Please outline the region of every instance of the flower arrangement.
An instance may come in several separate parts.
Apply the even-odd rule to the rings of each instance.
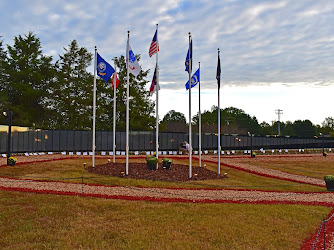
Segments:
[[[147,167],[151,170],[156,170],[156,164],[158,163],[158,159],[156,157],[152,156],[148,156],[146,157]]]
[[[324,178],[325,181],[334,181],[334,175],[326,175]]]
[[[147,163],[151,163],[155,164],[159,161],[158,160],[156,157],[152,156],[150,157],[146,157],[146,159]]]
[[[145,157],[146,161],[153,157],[154,156],[149,155]]]
[[[166,171],[167,170],[170,168],[172,161],[172,160],[167,158],[163,158],[162,161],[163,167]]]
[[[171,163],[172,163],[172,160],[167,158],[163,158],[162,161],[162,162]]]
[[[326,175],[324,178],[326,185],[328,191],[334,191],[334,175]]]
[[[13,157],[9,157],[8,159],[8,163],[10,166],[14,166],[17,160],[17,158]]]

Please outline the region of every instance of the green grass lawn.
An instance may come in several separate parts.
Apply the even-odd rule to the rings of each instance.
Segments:
[[[283,171],[290,173],[312,177],[319,178],[323,179],[325,175],[331,174],[334,175],[334,157],[330,156],[326,157],[321,156],[312,158],[307,157],[303,158],[304,157],[290,158],[264,158],[258,157],[250,161],[251,164],[262,167],[272,169]]]
[[[83,183],[90,183],[110,185],[161,187],[215,188],[237,188],[246,189],[292,191],[325,191],[326,188],[293,182],[264,177],[227,167],[221,165],[221,173],[228,173],[229,178],[217,180],[194,181],[184,182],[168,182],[144,180],[127,179],[116,177],[101,176],[87,172],[83,166],[84,161],[89,167],[91,164],[91,159],[86,158],[84,159],[73,159],[38,163],[17,165],[13,167],[8,167],[0,168],[0,176],[5,176],[19,178],[58,180],[68,182],[74,182],[81,183],[84,176]],[[211,163],[206,163],[206,167],[211,170],[217,172],[217,164]],[[174,163],[187,165],[189,160],[174,160]],[[107,159],[96,159],[96,165],[107,163]],[[134,159],[130,161],[145,162],[145,159]]]
[[[76,249],[80,248],[89,249],[273,249],[298,249],[304,240],[316,231],[324,216],[327,217],[332,208],[317,206],[289,205],[235,204],[213,204],[173,203],[115,200],[74,196],[64,196],[0,191],[0,249]],[[84,179],[85,183],[104,183],[110,185],[121,185],[204,188],[235,188],[292,191],[325,191],[325,188],[262,177],[235,169],[222,166],[222,173],[227,172],[229,178],[221,180],[196,181],[183,183],[169,182],[159,182],[100,176],[86,172],[82,166],[85,161],[88,167],[92,162],[86,158],[19,165],[8,167],[0,168],[0,176],[9,176],[17,178],[42,179],[50,179],[81,183],[81,176],[91,180]],[[296,167],[306,171],[310,166],[305,163],[300,165],[296,163]],[[207,168],[217,172],[217,165],[207,163]],[[96,164],[106,163],[108,159],[97,159]],[[187,164],[187,160],[174,160],[174,163]],[[136,161],[144,162],[143,158]],[[259,159],[256,164],[261,164]],[[330,169],[331,163],[327,162]]]
[[[63,196],[0,191],[0,249],[7,249],[101,249],[298,249],[305,238],[316,231],[323,217],[328,215],[331,208],[316,206],[287,205],[213,204],[171,203],[113,200],[72,196]]]

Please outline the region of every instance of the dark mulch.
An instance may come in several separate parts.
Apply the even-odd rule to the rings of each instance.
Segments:
[[[149,170],[146,163],[129,163],[129,176],[122,176],[124,178],[141,179],[165,181],[189,181],[189,166],[185,165],[177,164],[172,164],[169,170],[162,169],[162,165],[160,162],[158,170]],[[121,177],[121,173],[126,171],[126,167],[125,163],[107,163],[99,166],[95,166],[95,168],[89,167],[87,172],[95,173],[101,175],[107,175],[112,176]],[[221,179],[225,177],[216,173],[203,167],[193,166],[192,171],[193,176],[192,180]],[[197,176],[194,175],[197,174]]]

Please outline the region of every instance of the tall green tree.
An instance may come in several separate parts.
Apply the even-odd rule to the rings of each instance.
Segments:
[[[47,114],[45,106],[45,101],[48,95],[48,91],[55,75],[55,71],[51,56],[47,56],[43,54],[40,40],[30,31],[28,35],[15,37],[13,46],[7,45],[7,62],[4,66],[5,76],[6,77],[5,84],[2,88],[5,108],[13,111],[13,124],[23,126],[32,126],[41,127]]]
[[[258,134],[260,131],[260,125],[259,125],[256,117],[255,116],[251,117],[251,116],[247,114],[241,109],[236,108],[232,107],[229,107],[223,110],[223,116],[227,117],[226,116],[231,118],[231,121],[232,125],[236,125],[238,129],[240,134],[246,134],[250,132],[254,134]]]
[[[145,85],[149,82],[146,80],[149,70],[145,71],[142,70],[136,78],[131,74],[129,74],[130,92],[130,98],[129,102],[130,110],[130,130],[139,131],[146,131],[154,129],[155,125],[155,120],[154,113],[155,103],[150,98],[149,90]],[[117,125],[116,123],[117,130],[125,131],[126,127],[126,102],[127,80],[127,76],[126,61],[123,55],[115,58],[118,73],[119,81],[119,85],[117,89]],[[112,117],[112,107],[110,107],[108,115],[110,117]],[[137,60],[140,61],[140,55],[136,55]]]
[[[92,101],[93,79],[93,75],[86,70],[91,64],[93,58],[92,54],[87,51],[87,49],[79,46],[76,40],[73,40],[64,51],[63,55],[59,55],[60,59],[56,62],[57,74],[55,83],[50,90],[52,94],[48,101],[48,107],[52,116],[49,117],[48,124],[49,127],[55,129],[70,129],[74,130],[87,129],[91,129],[92,125]]]
[[[249,132],[256,134],[260,133],[261,128],[257,121],[256,117],[252,117],[244,112],[243,110],[233,107],[228,107],[220,110],[221,114],[221,124],[222,128],[221,129],[222,133],[226,133],[231,134],[231,133],[246,134]],[[202,127],[202,132],[209,132],[214,133],[218,131],[218,106],[213,106],[210,111],[206,111],[201,115]],[[193,117],[194,124],[198,125],[199,119],[198,114]]]
[[[272,126],[268,123],[264,121],[263,122],[259,124],[261,128],[261,135],[271,135],[273,132]]]
[[[305,137],[312,137],[316,135],[317,135],[317,129],[310,120],[296,120],[292,125],[296,136]]]
[[[188,130],[186,119],[183,113],[175,111],[176,110],[170,110],[170,111],[166,113],[163,119],[160,124],[161,130],[161,131],[168,132],[187,132]]]
[[[334,118],[332,117],[326,117],[324,121],[322,123],[322,127],[319,128],[319,132],[323,133],[324,134],[330,134],[332,138],[334,135]]]
[[[326,117],[324,121],[322,123],[322,127],[327,128],[331,129],[329,130],[334,130],[334,118],[332,117]]]
[[[293,123],[291,121],[287,121],[285,122],[281,122],[282,134],[282,135],[287,136],[296,136],[296,133],[295,132]]]
[[[86,50],[88,49],[79,46],[76,40],[73,40],[66,49],[64,47],[64,54],[59,56],[61,58],[55,63],[58,71],[56,81],[51,91],[53,96],[48,101],[48,106],[52,115],[49,120],[49,128],[62,129],[89,130],[92,128],[93,102],[93,92],[94,76],[86,70],[91,64],[94,56]],[[130,74],[130,130],[151,130],[154,126],[155,122],[154,113],[154,104],[149,97],[149,91],[145,88],[148,71],[142,71],[136,78]],[[111,130],[113,119],[113,92],[111,83],[106,83],[97,76],[96,105],[96,130]],[[115,59],[118,69],[118,77],[120,81],[117,90],[117,106],[116,123],[117,130],[125,130],[126,120],[126,88],[127,84],[126,75],[126,68],[124,55]],[[137,55],[138,62],[141,58]]]

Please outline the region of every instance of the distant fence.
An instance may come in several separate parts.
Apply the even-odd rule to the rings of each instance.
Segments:
[[[49,130],[32,130],[24,132],[12,132],[11,148],[11,152],[15,153],[34,152],[51,152],[74,151],[92,151],[92,131]],[[270,149],[289,149],[312,148],[334,148],[334,138],[321,137],[317,138],[282,137],[264,136],[257,136],[251,137],[247,135],[221,135],[221,142],[222,150],[229,150]],[[150,151],[155,150],[155,132],[133,131],[129,135],[129,143],[130,151]],[[159,135],[159,150],[178,150],[181,142],[189,140],[187,133],[173,133],[161,132]],[[112,151],[113,145],[113,132],[107,131],[96,131],[96,151]],[[202,134],[202,150],[214,150],[218,147],[216,134]],[[116,151],[125,151],[126,143],[126,132],[116,132]],[[7,145],[7,132],[0,132],[0,152],[5,154]],[[198,149],[198,134],[194,133],[192,138],[193,150]]]

